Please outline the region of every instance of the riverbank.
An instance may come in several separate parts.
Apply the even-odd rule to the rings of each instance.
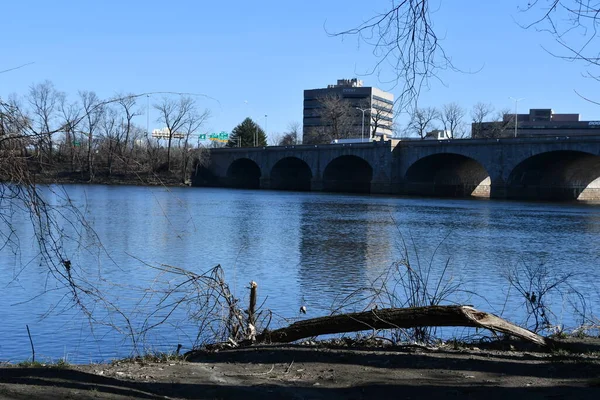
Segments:
[[[348,399],[397,398],[401,399],[434,398],[502,399],[509,398],[597,399],[600,395],[600,338],[569,339],[579,351],[549,353],[519,342],[501,342],[472,345],[449,345],[437,347],[407,346],[375,348],[349,348],[325,346],[255,346],[247,348],[196,353],[185,361],[172,358],[159,363],[150,359],[129,360],[105,364],[69,366],[62,368],[27,368],[16,366],[0,366],[0,399],[35,399],[58,398],[87,399],[230,399]]]
[[[33,175],[34,181],[39,184],[89,184],[112,185],[149,186],[167,186],[171,187],[178,186],[190,186],[181,182],[181,174],[167,171],[158,173],[154,172],[145,172],[122,174],[123,173],[107,174],[97,174],[90,180],[89,174],[85,172],[48,171],[41,173],[37,173]]]

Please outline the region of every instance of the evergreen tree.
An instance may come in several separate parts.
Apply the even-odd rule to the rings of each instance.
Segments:
[[[266,135],[262,128],[250,118],[248,117],[240,124],[234,128],[227,144],[227,147],[254,147],[256,142],[256,146],[267,146],[267,140]]]

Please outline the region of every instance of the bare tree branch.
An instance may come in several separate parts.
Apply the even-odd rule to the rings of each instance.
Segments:
[[[538,31],[549,33],[555,40],[561,49],[565,51],[566,55],[560,55],[553,51],[546,49],[553,56],[569,61],[582,61],[590,67],[600,67],[600,47],[596,45],[599,37],[600,19],[600,2],[596,0],[535,0],[530,2],[521,11],[529,15],[536,15],[531,23],[520,25],[526,29],[534,29]],[[589,75],[599,77],[599,73]]]
[[[30,63],[23,64],[16,67],[15,67],[0,71],[0,74],[16,70],[20,69],[26,66],[28,66],[34,64],[34,62],[28,62]]]
[[[458,104],[454,102],[444,105],[441,112],[439,114],[439,118],[443,125],[444,129],[449,131],[451,138],[459,137],[463,137],[465,133],[463,127],[464,129],[463,119],[465,114],[465,110]]]
[[[422,89],[428,85],[430,79],[437,78],[439,71],[450,68],[455,69],[450,59],[441,47],[431,19],[430,2],[426,0],[392,0],[388,10],[373,17],[354,28],[329,34],[333,36],[355,36],[360,41],[372,46],[374,56],[379,60],[368,74],[381,73],[385,68],[390,67],[394,70],[394,77],[387,82],[394,87],[401,86],[400,94],[396,100],[400,110],[404,110],[410,106],[414,107]]]
[[[422,139],[424,139],[426,135],[429,130],[433,129],[433,121],[440,119],[440,113],[436,108],[432,107],[427,107],[425,108],[417,108],[412,112],[410,121],[407,128],[408,131],[414,133]]]

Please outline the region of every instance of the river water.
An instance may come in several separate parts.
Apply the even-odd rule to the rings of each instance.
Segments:
[[[32,358],[26,324],[30,329],[38,360],[52,361],[63,358],[76,363],[107,360],[132,354],[132,345],[126,334],[113,328],[123,328],[121,310],[138,325],[153,303],[144,299],[163,284],[177,281],[177,276],[162,273],[151,266],[170,265],[201,273],[220,263],[233,293],[245,301],[250,280],[258,283],[259,303],[274,312],[273,324],[282,324],[296,318],[326,315],[343,302],[348,310],[360,310],[378,304],[385,307],[384,299],[345,299],[358,289],[381,285],[382,277],[394,263],[408,258],[412,269],[428,277],[429,292],[434,293],[438,281],[452,288],[443,303],[458,302],[499,314],[518,323],[528,324],[523,296],[508,284],[509,271],[520,270],[521,282],[529,292],[526,270],[547,273],[530,278],[546,285],[566,274],[573,275],[544,297],[553,310],[552,322],[572,327],[583,322],[573,307],[589,316],[600,307],[598,286],[600,247],[600,204],[585,203],[545,203],[486,200],[440,199],[202,188],[158,188],[119,186],[65,186],[70,201],[81,211],[97,236],[77,230],[77,225],[69,225],[69,216],[60,219],[65,238],[61,244],[73,265],[72,269],[104,293],[106,301],[87,301],[93,319],[92,323],[70,300],[69,291],[56,284],[39,254],[27,211],[14,210],[2,229],[12,228],[19,245],[5,246],[0,253],[2,304],[0,311],[0,361],[19,361]],[[148,334],[140,345],[146,351],[173,351],[179,342],[188,350],[194,341],[194,330],[177,311],[172,318]],[[302,304],[309,310],[306,316],[298,314]],[[48,193],[49,202],[65,202]]]

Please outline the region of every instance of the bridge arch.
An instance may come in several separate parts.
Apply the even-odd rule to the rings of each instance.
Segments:
[[[256,162],[248,158],[241,158],[232,162],[227,169],[226,176],[227,186],[235,188],[258,189],[260,188],[260,182],[261,172],[260,168]]]
[[[192,178],[192,184],[195,186],[217,186],[218,179],[213,173],[210,169],[205,166],[195,162],[194,166]]]
[[[371,183],[373,176],[373,168],[367,161],[360,157],[352,155],[342,155],[329,162],[325,168],[323,174],[323,190],[331,192],[371,193]]]
[[[313,176],[311,169],[307,163],[299,158],[291,156],[289,157],[285,157],[276,162],[271,170],[270,177],[271,178],[270,185],[271,189],[282,190],[309,191],[311,190],[311,180]]]
[[[537,154],[522,161],[514,167],[509,176],[506,185],[508,198],[519,199],[568,200],[598,199],[600,194],[600,156],[581,151],[565,150],[558,150]]]
[[[408,168],[404,178],[405,189],[409,194],[448,197],[490,197],[491,180],[489,173],[483,165],[475,159],[457,153],[440,153],[423,157],[415,162]]]

